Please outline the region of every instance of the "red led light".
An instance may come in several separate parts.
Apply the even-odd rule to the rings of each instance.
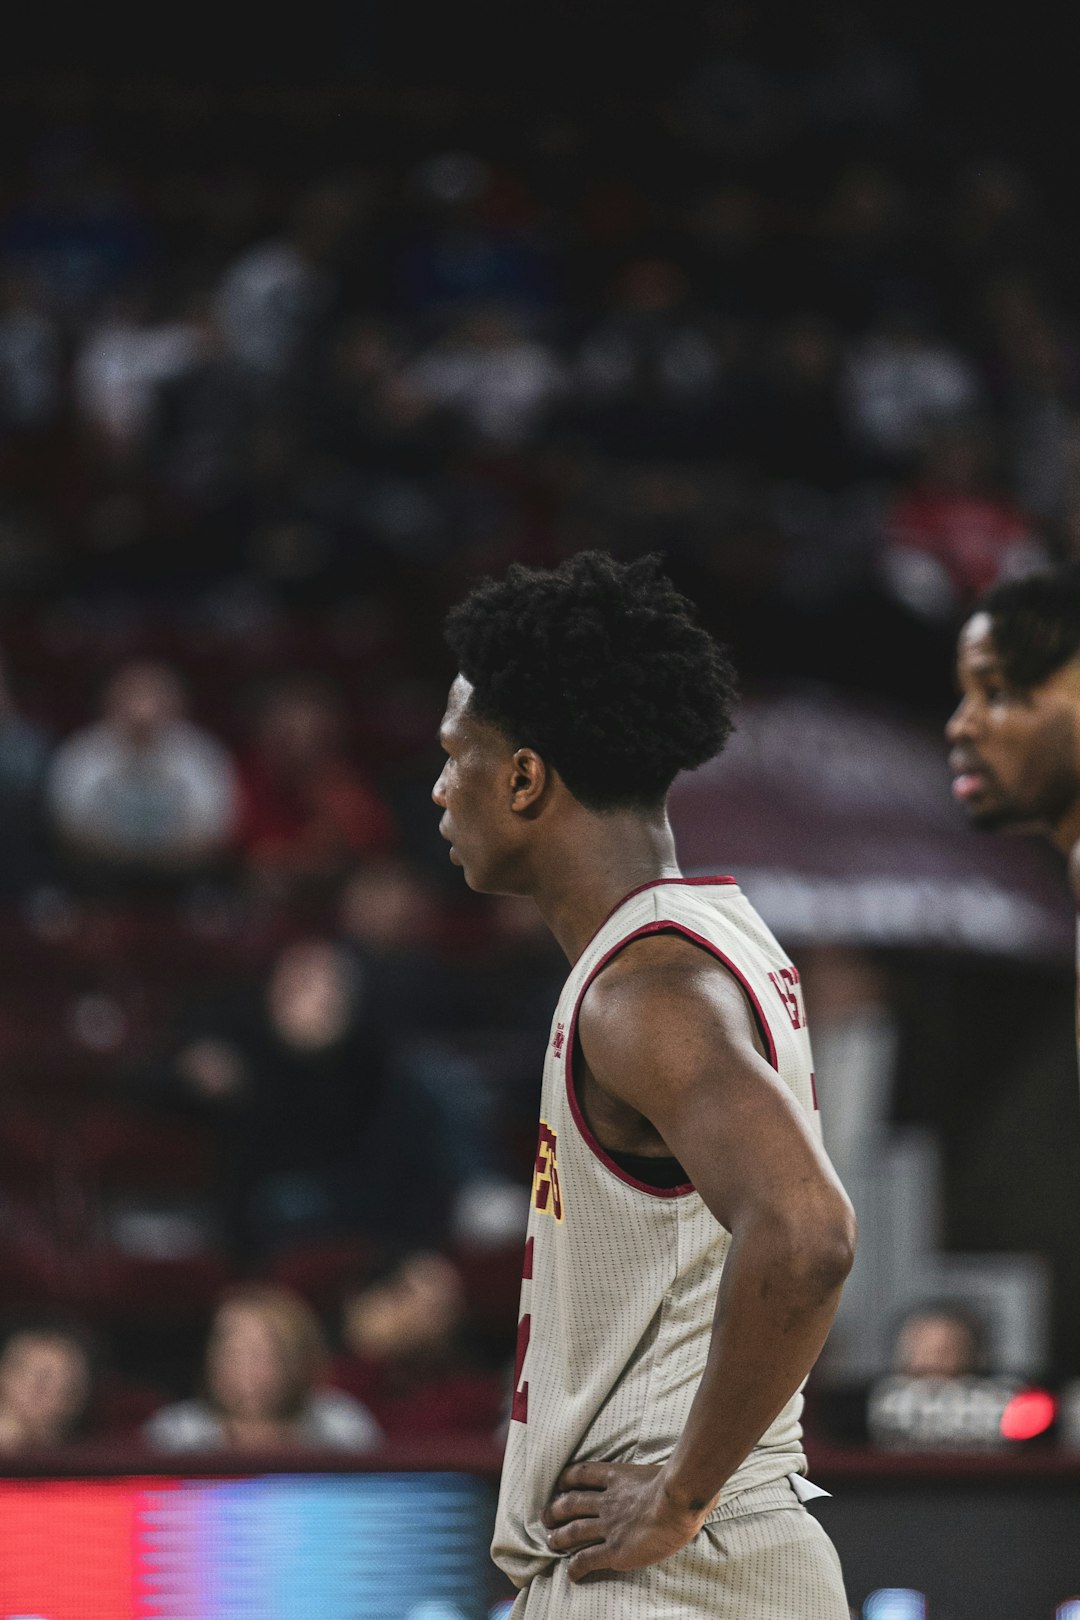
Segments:
[[[1005,1440],[1027,1440],[1046,1432],[1054,1421],[1057,1409],[1056,1399],[1046,1391],[1034,1389],[1020,1392],[1010,1399],[1000,1419],[1000,1431]]]

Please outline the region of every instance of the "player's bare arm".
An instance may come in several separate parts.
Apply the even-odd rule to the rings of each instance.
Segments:
[[[678,1158],[714,1217],[733,1235],[718,1294],[709,1358],[688,1420],[671,1458],[658,1468],[586,1462],[565,1469],[547,1515],[552,1548],[570,1555],[568,1572],[575,1581],[595,1571],[634,1569],[668,1557],[697,1535],[725,1483],[808,1375],[825,1342],[854,1253],[854,1217],[848,1200],[793,1100],[759,1050],[754,1020],[740,988],[723,967],[696,947],[672,936],[633,942],[588,989],[579,1018],[579,1092],[587,1111],[604,1114],[609,1128],[634,1132],[634,1120],[647,1121],[663,1150]],[[604,1120],[589,1118],[603,1141]]]

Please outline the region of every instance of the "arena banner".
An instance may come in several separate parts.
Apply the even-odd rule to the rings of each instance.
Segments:
[[[1075,923],[1060,862],[1038,840],[973,831],[951,797],[944,739],[934,728],[825,690],[810,688],[753,697],[742,705],[736,731],[723,755],[676,783],[671,813],[685,870],[695,873],[732,871],[764,918],[787,942],[947,948],[1018,958],[1064,961],[1074,949]]]

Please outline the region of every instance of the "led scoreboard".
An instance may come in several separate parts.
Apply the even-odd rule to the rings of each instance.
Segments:
[[[151,1478],[0,1481],[0,1620],[485,1620],[490,1610],[488,1545],[493,1500],[487,1483],[466,1475],[410,1473],[348,1476],[274,1475],[236,1479]]]
[[[346,1472],[340,1462],[218,1476],[219,1461],[189,1476],[137,1474],[118,1457],[69,1477],[0,1478],[0,1620],[505,1620],[511,1590],[489,1563],[488,1548],[494,1512],[495,1459],[461,1457],[441,1469],[416,1460]],[[813,1508],[841,1554],[854,1620],[1080,1620],[1080,1460],[1050,1452],[1038,1457],[889,1456],[864,1450],[815,1454],[811,1476],[836,1494]]]

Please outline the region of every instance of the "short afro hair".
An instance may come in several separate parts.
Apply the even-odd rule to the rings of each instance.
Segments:
[[[1071,563],[1053,571],[1043,572],[1004,582],[989,591],[975,608],[991,617],[993,640],[1009,683],[1024,691],[1042,684],[1080,653],[1080,563]]]
[[[573,795],[586,807],[601,811],[624,807],[656,809],[680,771],[696,767],[719,752],[730,734],[738,681],[725,651],[696,620],[691,604],[673,586],[655,555],[623,564],[604,552],[586,550],[552,570],[512,565],[502,580],[485,579],[447,616],[446,639],[472,689],[471,707],[478,717],[495,725],[516,746],[531,746],[558,772]]]

